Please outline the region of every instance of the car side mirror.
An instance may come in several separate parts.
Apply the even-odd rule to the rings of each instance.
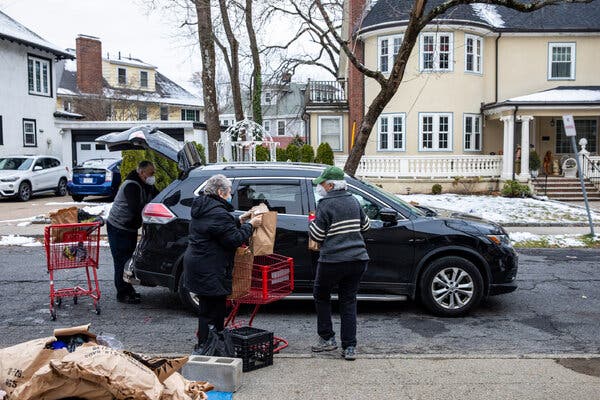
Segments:
[[[382,208],[379,213],[381,219],[384,223],[393,225],[393,224],[397,223],[398,217],[398,212],[390,208]]]
[[[42,166],[36,165],[38,166],[34,166],[33,171],[39,171],[43,169]]]

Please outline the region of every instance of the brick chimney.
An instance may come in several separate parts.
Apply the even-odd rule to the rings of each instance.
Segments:
[[[95,94],[102,94],[102,53],[101,42],[99,38],[80,34],[76,39],[76,51],[77,73],[77,85],[80,91],[84,93]]]
[[[348,76],[347,91],[349,110],[348,149],[349,151],[352,141],[352,129],[355,123],[355,140],[360,128],[360,124],[364,115],[364,77],[362,73],[358,71],[350,61],[348,61]],[[350,43],[349,47],[354,49],[354,53],[359,61],[364,62],[364,41],[352,39],[355,33],[360,27],[365,9],[366,0],[348,0],[348,32]]]

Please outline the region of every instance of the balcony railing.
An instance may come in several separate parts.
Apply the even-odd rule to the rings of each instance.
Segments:
[[[310,81],[309,79],[307,90],[308,104],[318,105],[333,104],[343,104],[347,103],[346,88],[346,80],[330,81]]]
[[[393,178],[397,179],[404,178],[422,179],[464,177],[496,178],[500,176],[502,165],[502,156],[478,155],[445,155],[443,156],[363,156],[356,172],[357,177],[382,178]],[[342,167],[347,160],[347,156],[335,156],[335,165]]]

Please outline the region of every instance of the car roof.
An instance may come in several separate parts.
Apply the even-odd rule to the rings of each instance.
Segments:
[[[249,162],[247,163],[216,163],[196,168],[190,172],[190,176],[201,176],[212,175],[220,173],[230,176],[262,175],[267,174],[276,177],[315,177],[320,175],[323,170],[327,165],[322,164],[302,163],[280,162]]]
[[[106,167],[121,161],[121,159],[115,158],[98,158],[96,159],[90,159],[83,162],[76,167],[79,167],[87,163],[97,166]]]

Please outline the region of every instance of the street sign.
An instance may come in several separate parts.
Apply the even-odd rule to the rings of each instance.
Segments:
[[[576,135],[576,131],[574,119],[572,115],[563,115],[562,117],[564,125],[565,132],[567,137],[575,137]]]

